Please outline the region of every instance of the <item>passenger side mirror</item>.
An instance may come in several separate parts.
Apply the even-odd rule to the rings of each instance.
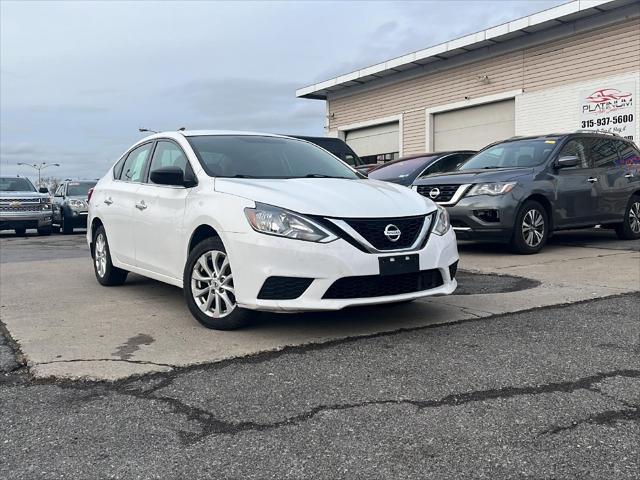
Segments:
[[[556,161],[555,166],[558,168],[563,168],[576,167],[581,163],[580,160],[577,156],[572,155],[570,156],[565,156],[559,157]]]
[[[185,182],[183,170],[178,167],[165,167],[154,170],[150,174],[150,178],[153,183],[164,185],[181,186],[185,186]]]
[[[48,195],[49,191],[48,188],[44,187],[40,187],[38,190],[39,193],[47,193]]]

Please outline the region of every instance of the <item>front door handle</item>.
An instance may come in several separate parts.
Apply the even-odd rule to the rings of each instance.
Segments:
[[[590,177],[586,180],[591,183],[592,183],[592,184],[597,182],[598,180],[598,179],[594,177]]]
[[[143,200],[135,204],[135,207],[141,211],[147,208],[147,206],[146,204]]]
[[[111,205],[113,202],[112,198],[110,197],[109,197],[105,199],[104,202],[107,205]]]
[[[633,174],[632,173],[628,173],[624,175],[624,178],[630,179],[633,178]]]

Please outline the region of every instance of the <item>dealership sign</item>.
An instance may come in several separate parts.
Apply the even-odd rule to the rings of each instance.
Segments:
[[[600,88],[580,91],[581,128],[587,130],[610,132],[635,141],[636,123],[635,104],[638,100],[636,94],[636,87],[635,82],[626,82],[612,85],[604,85]]]

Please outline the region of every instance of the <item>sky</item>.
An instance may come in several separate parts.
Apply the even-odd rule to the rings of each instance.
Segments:
[[[295,134],[324,135],[325,102],[295,98],[295,89],[564,3],[560,0],[524,0],[375,2],[356,1],[314,2],[208,2],[96,1],[47,2],[0,0],[0,174],[34,176],[34,170],[16,163],[61,163],[44,171],[43,175],[74,179],[100,178],[117,158],[141,137],[138,126],[156,130],[195,129],[231,129]]]

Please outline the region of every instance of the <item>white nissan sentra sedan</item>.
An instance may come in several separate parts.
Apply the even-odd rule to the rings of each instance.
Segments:
[[[458,257],[456,239],[445,210],[407,187],[367,179],[320,147],[306,141],[277,135],[212,131],[159,132],[134,144],[96,185],[90,197],[87,236],[98,282],[106,286],[123,284],[130,271],[183,288],[187,305],[196,319],[207,328],[232,329],[247,325],[255,311],[309,311],[336,310],[351,306],[403,302],[426,296],[451,294],[455,289]]]

